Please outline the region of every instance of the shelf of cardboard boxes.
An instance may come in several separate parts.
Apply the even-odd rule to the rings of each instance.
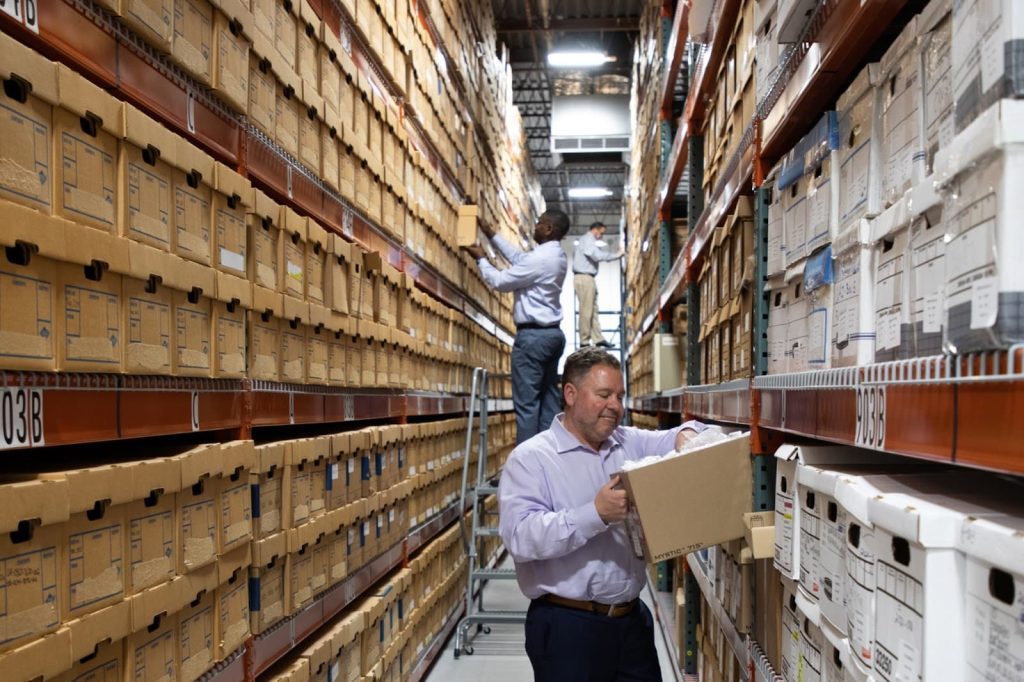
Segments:
[[[44,568],[45,584],[27,579],[16,607],[3,615],[6,633],[18,633],[4,641],[0,664],[12,680],[83,672],[97,665],[123,667],[139,647],[161,652],[145,662],[182,679],[195,679],[219,662],[217,677],[237,679],[240,657],[244,679],[251,679],[336,615],[416,551],[422,549],[460,514],[457,497],[463,467],[464,420],[378,427],[258,445],[246,440],[204,445],[182,452],[170,444],[152,446],[149,459],[126,461],[110,447],[73,452],[74,469],[11,478],[0,486],[4,512],[4,556],[31,556]],[[491,476],[499,469],[512,444],[513,425],[509,415],[491,416]],[[76,540],[83,532],[103,541],[84,545]],[[47,460],[33,460],[30,470],[46,467]]]
[[[727,581],[723,578],[714,580],[708,576],[708,569],[695,552],[687,556],[687,563],[700,588],[702,596],[700,625],[697,638],[699,643],[698,668],[702,668],[701,679],[716,679],[715,674],[710,674],[704,666],[717,667],[719,678],[745,681],[750,679],[749,670],[749,651],[745,635],[738,633],[734,618],[723,601]],[[717,585],[724,587],[716,593]],[[732,580],[727,584],[732,587]]]
[[[428,165],[423,154],[410,145],[395,100],[386,101],[375,85],[382,70],[375,55],[354,48],[351,54],[334,48],[339,34],[321,30],[316,13],[305,7],[306,34],[292,46],[253,32],[253,15],[239,5],[216,10],[206,5],[197,8],[195,35],[181,35],[172,43],[146,33],[145,27],[129,27],[91,3],[59,4],[40,12],[37,35],[23,26],[12,27],[24,40],[62,58],[180,132],[234,167],[245,167],[262,188],[350,238],[361,237],[383,253],[393,265],[402,266],[401,238],[408,236],[411,259],[427,257],[443,271],[456,272],[456,258],[437,235],[446,233],[434,216],[440,215],[441,194],[422,167]],[[318,48],[334,59],[323,61],[323,85],[300,80],[291,69],[299,58],[315,60]],[[365,214],[380,223],[391,206],[399,209],[383,230],[373,229],[356,236]],[[213,40],[237,61],[197,59]],[[460,310],[473,305],[471,301],[489,299],[472,292],[451,300]],[[342,102],[350,102],[353,115],[344,127],[337,113]],[[281,7],[281,22],[298,26],[300,18]],[[146,80],[147,88],[130,88],[131,78]],[[89,45],[91,51],[83,55],[72,46]],[[351,26],[342,27],[352,50]],[[204,125],[209,119],[215,127],[206,136]],[[116,131],[120,123],[107,120],[108,129]],[[324,25],[342,21],[341,11]],[[367,199],[374,194],[384,197],[381,203]],[[248,112],[248,119],[233,112],[235,108]],[[275,23],[266,17],[256,27]],[[239,15],[230,22],[224,12]],[[409,159],[399,152],[409,146]],[[316,65],[302,73],[318,73]],[[164,161],[170,161],[170,152],[164,149]],[[245,79],[230,75],[246,71]],[[408,185],[414,196],[404,196]],[[206,182],[214,181],[211,169]],[[69,31],[79,40],[67,39]]]
[[[626,307],[628,311],[627,329],[636,329],[642,326],[641,315],[659,284],[662,237],[658,215],[654,205],[655,198],[651,189],[656,185],[661,171],[659,150],[663,133],[659,103],[652,95],[644,96],[660,86],[664,68],[661,40],[663,19],[661,8],[655,5],[647,5],[640,19],[641,35],[651,38],[639,42],[631,80],[631,119],[634,132],[634,147],[645,151],[635,155],[634,162],[630,165],[628,183],[631,189],[626,198],[626,219],[631,231],[627,246],[626,272],[631,284],[627,296]]]
[[[356,603],[351,614],[330,624],[303,649],[294,651],[288,659],[270,669],[267,676],[281,682],[304,682],[327,674],[333,679],[358,679],[363,676],[373,679],[422,679],[430,662],[437,656],[446,638],[462,614],[466,579],[466,562],[459,528],[452,527],[434,541],[418,556],[409,560],[407,566],[374,588],[374,593]]]
[[[711,329],[702,345],[706,386],[685,389],[683,414],[753,426],[753,430],[796,435],[859,448],[815,462],[816,446],[779,448],[776,486],[776,539],[796,554],[777,566],[791,582],[782,587],[778,646],[749,646],[756,676],[773,679],[770,662],[789,680],[809,669],[827,679],[881,675],[985,677],[1005,661],[1004,643],[946,630],[949,622],[985,630],[1006,616],[987,584],[1020,579],[1021,567],[1005,558],[1019,551],[1020,487],[985,473],[954,469],[926,486],[910,478],[852,475],[841,466],[849,462],[875,472],[927,471],[928,461],[1020,475],[1017,420],[1024,383],[1024,337],[1011,310],[1020,294],[1011,277],[1022,243],[1008,228],[1019,105],[1005,75],[1017,67],[997,60],[988,64],[1005,78],[981,79],[981,31],[969,18],[977,7],[932,1],[900,28],[879,63],[868,65],[839,98],[835,112],[822,114],[821,103],[837,95],[884,26],[903,4],[826,3],[807,29],[822,36],[818,44],[805,40],[785,69],[775,107],[766,112],[763,159],[785,158],[767,177],[772,190],[768,218],[768,376],[734,378],[721,331],[717,351]],[[871,560],[846,540],[846,528],[855,526],[870,539]],[[892,625],[897,613],[916,613],[913,642]],[[723,290],[706,269],[701,302]],[[912,591],[886,588],[895,565]],[[930,563],[940,557],[961,567],[947,572]],[[1004,20],[1010,5],[998,2],[989,9]],[[941,539],[929,533],[938,525],[955,529]],[[996,247],[972,252],[969,245],[980,240]],[[849,169],[855,169],[864,182],[851,187]],[[901,547],[910,547],[910,555],[890,556]],[[1000,83],[995,91],[982,91],[983,83]],[[853,570],[869,577],[855,585]]]
[[[669,205],[687,159],[687,136],[692,129],[701,131],[704,141],[704,189],[708,204],[696,221],[685,251],[676,260],[657,297],[649,305],[640,332],[646,331],[682,284],[697,277],[696,269],[720,225],[735,209],[739,197],[752,191],[752,181],[760,183],[765,169],[773,165],[821,113],[821,101],[829,101],[888,24],[905,3],[878,3],[855,7],[836,1],[824,3],[809,22],[786,30],[804,39],[787,50],[778,41],[778,27],[773,3],[745,2],[737,10],[727,2],[718,3],[710,18],[715,28],[710,44],[701,53],[691,90],[700,94],[705,83],[718,83],[717,90],[701,98],[687,97],[687,115],[679,125],[660,193],[663,211]],[[734,50],[724,62],[725,47],[716,48],[721,27],[732,37],[726,44]],[[708,80],[705,74],[717,69],[717,78]],[[722,20],[733,15],[733,23]]]
[[[113,437],[230,428],[242,423],[245,393],[254,392],[254,424],[278,424],[349,415],[364,418],[401,415],[401,404],[337,386],[381,388],[413,385],[420,390],[464,392],[469,368],[458,367],[464,352],[487,359],[497,371],[506,361],[496,340],[471,326],[466,318],[417,291],[413,281],[379,256],[344,240],[250,186],[246,180],[179,139],[135,109],[108,96],[69,69],[55,65],[3,35],[8,62],[9,104],[22,114],[39,115],[39,154],[54,145],[46,117],[56,101],[54,119],[76,153],[93,147],[92,129],[103,146],[95,187],[79,187],[82,181],[59,173],[52,184],[47,176],[48,156],[17,161],[44,169],[31,193],[4,190],[5,210],[15,215],[3,236],[10,278],[17,284],[31,284],[50,310],[66,310],[53,321],[45,315],[30,322],[37,333],[24,335],[33,353],[20,348],[4,359],[7,366],[32,372],[5,374],[5,384],[19,404],[21,423],[58,417],[52,437],[35,429],[25,430],[17,445],[74,442]],[[95,419],[80,409],[85,423],[63,419],[62,409],[87,389],[94,394]],[[49,187],[59,181],[67,190],[53,202]],[[173,186],[176,204],[173,227],[167,210]],[[129,390],[147,398],[124,401],[117,396]],[[97,376],[96,372],[123,372],[147,377]],[[220,251],[209,246],[214,225]],[[15,128],[35,118],[17,118]],[[56,368],[61,375],[41,375]],[[173,380],[150,375],[177,375]]]
[[[39,172],[37,182],[4,195],[40,211],[4,203],[5,211],[19,213],[4,234],[15,285],[34,283],[44,311],[66,310],[71,315],[34,319],[33,332],[17,337],[36,350],[22,371],[5,372],[5,398],[12,406],[8,441],[36,445],[236,427],[248,414],[254,425],[405,416],[458,408],[436,391],[461,387],[456,352],[494,356],[500,370],[501,348],[413,289],[413,282],[481,319],[469,301],[487,299],[477,290],[466,296],[423,264],[424,259],[457,273],[433,232],[430,241],[386,218],[393,199],[382,191],[379,221],[393,231],[388,234],[365,219],[378,209],[367,188],[356,211],[339,199],[345,173],[324,172],[341,145],[319,143],[350,133],[353,146],[362,145],[358,130],[341,129],[316,97],[320,84],[300,81],[285,66],[323,47],[334,65],[341,52],[317,43],[319,14],[305,5],[262,7],[274,15],[251,72],[247,60],[252,17],[247,8],[189,3],[187,27],[170,38],[168,18],[126,11],[127,26],[90,3],[50,3],[26,27],[5,24],[27,42],[74,65],[234,167],[247,169],[258,187],[153,123],[142,112],[109,97],[69,69],[52,64],[4,37],[6,106],[18,110],[13,120],[39,142],[20,163]],[[59,667],[87,653],[89,633],[118,652],[115,633],[134,632],[135,621],[199,584],[191,573],[97,612],[4,657],[7,665]],[[230,654],[232,638],[249,629],[242,621],[219,624],[198,615],[181,620],[205,628],[225,626],[213,652],[198,650],[180,663],[192,674],[227,653],[221,672],[229,680],[245,657]],[[237,600],[242,557],[229,553],[205,571],[210,600],[221,576],[231,581],[222,598]],[[402,361],[451,368],[422,376],[416,390],[407,394],[373,388],[408,383],[391,361],[402,347],[410,350]],[[64,136],[64,159],[52,166],[67,173],[69,160],[78,165],[76,178],[50,179],[51,120]],[[434,211],[439,191],[415,173],[410,184],[426,194],[406,216]],[[269,131],[233,112],[250,106],[285,122]],[[291,209],[292,205],[380,254],[368,254]],[[118,469],[133,480],[137,472],[175,467],[162,459]],[[366,181],[367,162],[351,157],[354,192]],[[374,77],[347,69],[347,85],[362,83],[379,96]],[[438,478],[454,465],[431,461],[418,478]],[[209,446],[198,459],[211,466],[216,448],[244,451],[243,446]],[[262,77],[263,89],[241,87],[240,73]],[[173,377],[100,375],[112,371],[190,375]],[[390,110],[374,113],[367,129],[371,137]],[[50,322],[76,321],[59,340]],[[171,184],[175,186],[176,223],[169,226]],[[69,480],[105,480],[101,475],[65,473]],[[53,203],[49,188],[59,181],[66,192]],[[334,330],[334,349],[314,337]],[[400,276],[393,266],[419,270],[415,279]],[[401,299],[408,328],[398,324],[397,300]],[[163,641],[173,624],[167,621],[154,630]],[[312,286],[328,268],[332,281]],[[78,502],[96,493],[80,486]],[[246,331],[255,350],[245,355]],[[325,45],[341,32],[323,32]],[[351,123],[368,103],[364,94]],[[273,97],[249,103],[251,93]],[[403,234],[416,249],[402,250]],[[354,387],[331,391],[327,382]],[[212,330],[202,322],[213,317],[219,322]],[[220,546],[219,536],[198,544]],[[436,483],[424,491],[442,496]],[[222,602],[224,613],[239,606]],[[386,372],[377,358],[389,358]]]

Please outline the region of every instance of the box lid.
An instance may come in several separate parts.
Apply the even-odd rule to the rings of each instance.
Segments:
[[[252,546],[252,560],[254,565],[258,567],[267,567],[276,560],[281,562],[287,554],[287,531],[281,531],[272,535],[262,539],[253,541]]]
[[[284,466],[287,447],[286,440],[273,443],[263,444],[255,447],[254,452],[254,457],[252,469],[253,473],[267,473],[274,469],[279,469]]]
[[[102,127],[116,137],[121,138],[124,133],[124,121],[122,113],[123,103],[116,99],[100,88],[62,64],[57,64],[57,70],[59,94],[61,107],[79,116],[92,116],[98,118]]]
[[[6,476],[0,487],[0,532],[8,533],[17,530],[20,522],[38,520],[41,525],[50,525],[68,521],[70,514],[69,482],[63,477],[45,479],[32,476],[16,477]]]
[[[132,486],[132,493],[133,499],[139,500],[148,498],[152,492],[160,490],[164,494],[172,494],[178,492],[181,488],[181,461],[174,458],[157,458],[159,459],[140,460],[131,464]]]
[[[0,33],[0,52],[5,56],[0,68],[0,78],[7,80],[14,74],[32,85],[31,94],[51,104],[59,104],[59,95],[57,65],[7,34]]]

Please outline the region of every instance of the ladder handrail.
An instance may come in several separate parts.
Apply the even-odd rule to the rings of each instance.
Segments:
[[[486,376],[486,370],[482,367],[475,367],[472,374],[471,395],[469,403],[466,438],[463,456],[463,466],[460,497],[459,524],[465,550],[469,555],[472,544],[471,538],[467,531],[464,515],[467,500],[468,488],[468,476],[472,450],[472,439],[474,414],[477,402],[481,376]]]

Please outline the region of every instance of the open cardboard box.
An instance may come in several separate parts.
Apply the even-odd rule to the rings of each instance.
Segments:
[[[627,522],[636,549],[641,550],[648,563],[653,563],[744,537],[746,529],[744,514],[750,512],[752,503],[750,484],[752,474],[749,434],[744,435],[620,474],[629,498],[630,512]]]

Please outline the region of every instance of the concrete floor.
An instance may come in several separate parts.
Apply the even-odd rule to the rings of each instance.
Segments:
[[[453,653],[454,635],[450,638],[427,677],[428,682],[526,682],[533,679],[532,670],[524,648],[523,625],[512,625],[492,625],[490,634],[478,634],[472,641],[474,655],[463,654],[457,661]],[[529,602],[521,593],[516,582],[508,580],[495,580],[488,584],[484,592],[484,607],[489,610],[525,611]],[[669,644],[661,627],[656,627],[656,641],[664,682],[676,682],[677,678]],[[641,597],[654,612],[652,594],[646,587]],[[511,569],[513,563],[509,559],[504,566]]]

